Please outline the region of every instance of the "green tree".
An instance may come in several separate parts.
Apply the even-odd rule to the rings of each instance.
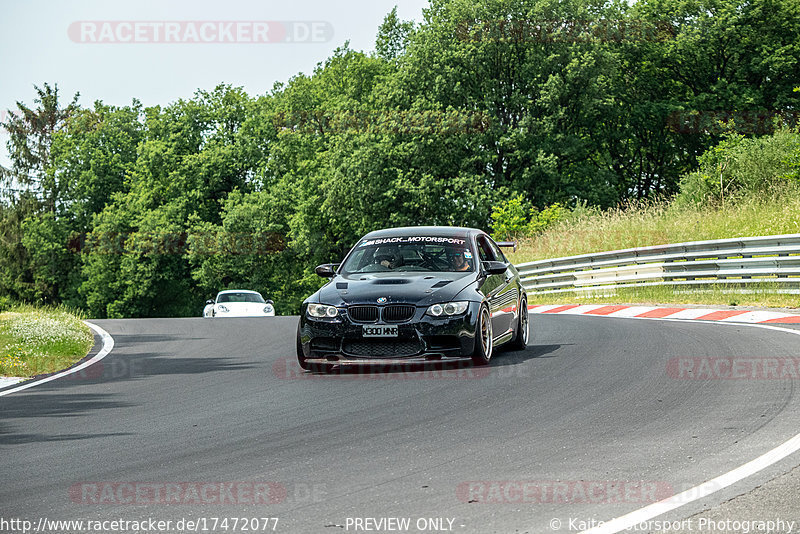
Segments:
[[[61,107],[57,84],[51,86],[46,82],[42,88],[34,85],[34,89],[37,95],[33,101],[39,106],[31,108],[18,100],[16,112],[9,110],[8,119],[2,126],[9,132],[9,139],[7,144],[12,162],[11,176],[5,178],[7,185],[9,178],[24,186],[32,186],[42,194],[45,205],[49,211],[54,212],[61,194],[60,185],[53,174],[48,172],[52,165],[51,146],[54,134],[63,128],[67,120],[78,108],[79,94],[75,94],[72,101],[65,107]]]
[[[408,41],[409,35],[414,31],[414,21],[401,21],[397,15],[397,5],[392,10],[385,18],[379,29],[376,39],[376,52],[378,56],[388,61],[394,61],[404,53]]]
[[[29,192],[22,192],[7,201],[0,199],[0,297],[10,297],[16,300],[33,301],[36,297],[35,287],[31,267],[31,258],[28,250],[23,244],[23,224],[27,217],[37,214],[40,210],[40,203],[36,196]]]

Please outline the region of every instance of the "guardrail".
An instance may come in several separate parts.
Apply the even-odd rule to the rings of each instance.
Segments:
[[[701,241],[618,250],[536,261],[517,265],[524,286],[528,292],[540,294],[574,292],[581,294],[612,291],[618,288],[664,285],[687,286],[723,285],[740,290],[766,285],[781,293],[800,293],[800,234]]]

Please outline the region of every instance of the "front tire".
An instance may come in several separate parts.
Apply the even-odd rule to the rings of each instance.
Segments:
[[[529,337],[529,329],[530,325],[529,320],[529,313],[527,305],[527,300],[524,295],[520,300],[517,331],[513,340],[508,346],[513,350],[524,350],[526,349]]]
[[[333,365],[327,364],[316,364],[307,362],[303,350],[300,331],[300,326],[298,323],[296,347],[298,363],[303,370],[315,372],[320,372],[328,374],[333,373]]]
[[[476,325],[475,342],[475,346],[472,358],[475,365],[487,365],[491,361],[493,346],[493,335],[491,317],[488,306],[482,304],[479,311]]]
[[[296,346],[297,356],[298,362],[300,367],[306,371],[311,370],[311,364],[307,363],[304,354],[302,345],[300,329],[300,325],[298,323],[297,332],[297,337]]]

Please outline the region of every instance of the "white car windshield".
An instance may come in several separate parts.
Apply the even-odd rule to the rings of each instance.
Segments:
[[[217,299],[217,303],[235,303],[239,302],[252,303],[265,303],[265,301],[261,295],[256,293],[248,293],[242,292],[240,293],[226,293],[218,295]]]

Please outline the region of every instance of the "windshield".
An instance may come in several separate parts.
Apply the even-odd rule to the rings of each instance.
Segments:
[[[341,268],[344,274],[383,272],[472,272],[475,268],[475,261],[466,239],[422,236],[403,237],[367,240],[360,243],[347,259]]]
[[[256,293],[246,293],[243,292],[239,293],[226,293],[218,295],[217,302],[222,303],[248,302],[249,303],[263,303],[265,302],[262,296]]]

